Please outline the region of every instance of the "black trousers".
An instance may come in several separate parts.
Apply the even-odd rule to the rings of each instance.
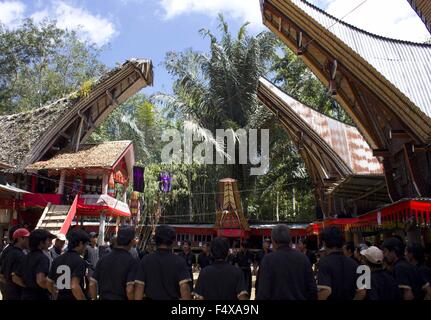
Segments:
[[[244,280],[247,287],[247,291],[249,295],[251,295],[252,285],[252,275],[251,268],[242,268],[242,271],[244,276]]]

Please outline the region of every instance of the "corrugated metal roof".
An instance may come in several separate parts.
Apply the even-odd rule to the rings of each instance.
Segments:
[[[382,165],[378,162],[377,158],[373,156],[372,150],[359,132],[357,128],[343,123],[320,113],[312,108],[305,105],[286,94],[266,79],[261,78],[260,83],[271,90],[271,92],[284,102],[285,106],[291,109],[300,116],[304,123],[310,127],[324,140],[355,174],[382,174],[383,170]]]
[[[419,16],[423,21],[430,32],[431,34],[431,1],[429,0],[408,0],[408,1]]]
[[[417,106],[424,113],[431,119],[431,45],[398,40],[382,37],[365,31],[341,21],[315,6],[303,0],[285,0],[286,4],[294,4],[323,27],[331,32],[372,66],[384,77],[389,81]]]

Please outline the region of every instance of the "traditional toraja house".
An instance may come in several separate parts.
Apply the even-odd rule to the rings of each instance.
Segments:
[[[431,2],[428,0],[408,0],[408,1],[423,21],[430,32],[431,34]]]
[[[431,45],[395,40],[375,35],[345,23],[303,0],[263,0],[262,7],[264,24],[300,56],[307,65],[330,90],[334,97],[352,118],[361,133],[383,165],[389,194],[392,201],[396,201],[406,197],[431,197],[431,150],[429,146],[431,139],[431,65]]]
[[[319,204],[320,209],[326,218],[337,216],[354,216],[365,213],[381,205],[389,202],[382,166],[372,154],[372,151],[357,129],[322,114],[303,104],[286,94],[267,80],[261,77],[258,86],[258,97],[277,117],[290,137],[297,147],[302,157],[315,189],[316,200]]]
[[[5,180],[33,193],[25,195],[19,205],[19,222],[27,220],[36,221],[30,226],[42,226],[46,219],[52,221],[47,226],[57,233],[66,231],[77,213],[87,216],[130,216],[130,211],[125,201],[124,188],[132,178],[132,167],[134,162],[133,147],[130,141],[123,141],[91,145],[84,144],[94,130],[118,105],[140,90],[153,82],[152,61],[132,59],[112,70],[93,83],[86,89],[59,100],[47,106],[23,113],[0,117],[0,160],[14,166],[7,171]],[[120,185],[119,189],[121,201],[114,199],[116,183]],[[102,224],[102,228],[105,220],[101,218]]]
[[[227,178],[219,181],[218,209],[217,209],[215,226],[218,236],[241,238],[245,238],[246,232],[250,230],[249,226],[244,214],[236,179]]]
[[[429,237],[429,225],[425,208],[429,204],[428,199],[402,200],[402,198],[431,197],[431,150],[429,146],[431,135],[431,45],[395,40],[375,35],[345,23],[303,0],[261,0],[264,24],[295,52],[297,53],[323,84],[327,85],[331,94],[349,114],[382,165],[390,200],[395,203],[389,206],[383,211],[375,211],[348,222],[342,220],[335,223],[344,227],[351,226],[377,225],[380,231],[382,225],[378,219],[388,217],[397,223],[400,228],[409,226],[424,227],[424,239]],[[314,224],[311,228],[318,232],[320,224]],[[324,221],[320,225],[334,222]],[[417,5],[421,1],[414,1]]]
[[[100,217],[100,233],[103,234],[105,218],[115,216],[119,222],[120,217],[130,218],[131,213],[127,204],[126,190],[132,178],[134,161],[133,145],[131,141],[116,141],[97,144],[87,144],[81,145],[76,153],[68,147],[49,160],[37,162],[26,167],[27,172],[37,177],[38,172],[46,171],[49,178],[56,182],[51,184],[53,189],[44,191],[50,194],[57,194],[57,199],[47,206],[37,226],[48,229],[54,233],[58,232],[62,233],[69,228],[74,216],[83,218],[94,217]],[[24,201],[34,202],[39,200],[37,194],[24,197]]]

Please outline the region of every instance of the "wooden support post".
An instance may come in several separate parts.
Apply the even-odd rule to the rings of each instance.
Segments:
[[[100,215],[99,233],[98,240],[98,245],[100,246],[104,244],[105,232],[105,227],[106,219],[105,212],[102,212]],[[107,195],[108,191],[108,184],[109,178],[108,174],[104,173],[103,175],[102,184],[102,194]]]
[[[32,187],[31,189],[32,193],[36,193],[37,191],[37,178],[36,176],[32,176]]]
[[[106,218],[105,213],[103,210],[101,214],[100,213],[100,218],[99,223],[100,221],[99,228],[98,245],[100,246],[104,245],[105,232]]]
[[[76,139],[75,152],[78,152],[80,144],[81,138],[84,122],[84,118],[82,116],[81,119]]]
[[[64,192],[64,187],[65,183],[66,173],[63,169],[60,174],[60,177],[58,190],[57,194],[61,194],[61,196]]]
[[[117,216],[116,220],[116,224],[115,233],[118,234],[118,232],[121,220],[120,216]]]

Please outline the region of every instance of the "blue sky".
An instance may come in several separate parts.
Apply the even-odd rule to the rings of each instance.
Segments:
[[[71,29],[81,28],[80,36],[101,46],[109,44],[102,56],[102,61],[111,67],[132,57],[152,59],[155,67],[155,87],[143,90],[148,94],[160,91],[171,91],[172,80],[161,64],[167,51],[181,51],[188,48],[201,51],[208,51],[209,40],[201,37],[198,32],[200,28],[217,29],[217,12],[223,12],[233,32],[237,31],[240,25],[246,21],[251,21],[250,32],[255,33],[265,30],[261,22],[259,0],[0,0],[0,22],[11,28],[17,27],[24,17],[32,17],[36,20],[48,18],[57,20],[59,27]],[[425,41],[429,34],[406,0],[367,0],[364,4],[362,0],[311,0],[317,5],[338,17],[342,17],[353,8],[363,3],[354,13],[346,17],[345,20],[369,31],[392,37],[415,41]]]

